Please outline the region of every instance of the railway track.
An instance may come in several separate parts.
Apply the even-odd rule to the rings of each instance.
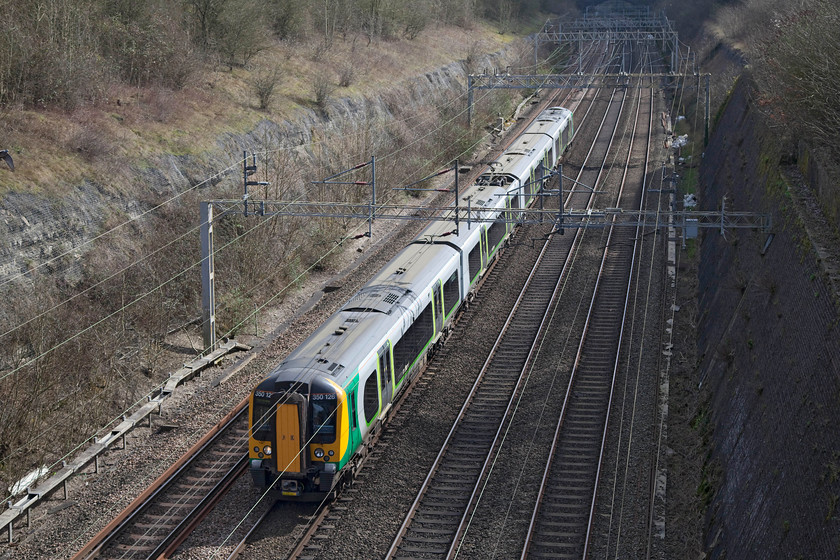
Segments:
[[[422,557],[438,557],[444,540],[449,539],[445,554],[451,554],[464,527],[480,481],[484,477],[500,433],[513,403],[506,395],[513,396],[519,389],[520,380],[511,380],[508,371],[524,372],[540,328],[540,315],[544,319],[546,310],[551,307],[552,292],[557,290],[565,265],[565,259],[551,258],[551,266],[539,267],[533,275],[534,292],[520,294],[520,312],[511,318],[510,336],[502,337],[484,374],[485,382],[480,384],[470,400],[481,413],[471,418],[459,420],[460,429],[452,428],[452,449],[445,454],[455,459],[449,464],[443,462],[433,472],[443,480],[438,493],[434,490],[425,494],[426,501],[431,504],[431,511],[414,515],[414,521],[427,515],[425,524],[404,532],[408,537],[405,542],[422,543],[413,551],[410,545],[396,545],[400,553],[418,554]],[[472,483],[472,493],[461,497],[462,507],[456,515],[444,511],[443,501],[452,502],[451,490],[465,486],[468,479]],[[545,244],[544,250],[556,249],[561,245],[567,245],[566,252],[571,252],[571,244],[568,239],[555,236]],[[592,200],[592,194],[578,191],[572,194],[567,204],[580,209],[580,199]],[[477,462],[479,469],[464,473],[458,466]],[[172,549],[173,538],[166,546],[156,548],[153,554]],[[304,547],[295,552],[294,557],[308,557]],[[235,555],[245,548],[246,537],[237,549]],[[444,526],[443,533],[449,533],[443,540],[437,537]],[[601,141],[604,150],[608,150],[610,143]],[[310,537],[317,534],[317,527],[309,531]],[[436,525],[435,530],[429,531],[429,525]],[[594,186],[599,181],[596,177],[591,182]],[[457,518],[453,526],[449,518]],[[188,492],[181,492],[182,499]],[[592,170],[583,169],[584,174]]]
[[[478,472],[474,469],[468,473],[447,466],[431,469],[429,477],[440,472],[442,482],[439,493],[427,492],[432,514],[427,516],[425,525],[417,524],[418,530],[413,535],[409,532],[414,529],[414,523],[410,521],[401,528],[399,539],[410,544],[394,543],[388,557],[439,557],[456,555],[458,535],[463,533],[470,508],[474,501],[479,482],[485,475],[492,451],[497,445],[497,440],[512,405],[512,400],[499,396],[508,391],[512,396],[517,393],[517,383],[508,379],[501,383],[490,374],[486,392],[477,392],[470,399],[480,403],[484,413],[493,409],[493,419],[479,415],[474,422],[463,420],[459,422],[464,428],[459,436],[452,436],[462,446],[452,455],[458,457],[457,463],[478,463]],[[304,558],[324,558],[334,556],[339,548],[326,545],[340,534],[338,527],[347,517],[346,513],[337,512],[325,516],[324,527],[309,531],[315,545],[310,550],[301,549],[292,556]],[[604,156],[600,166],[582,165],[578,180],[599,189],[598,168],[611,167]],[[527,336],[520,340],[510,339],[510,348],[517,350],[520,356],[530,353],[534,339]],[[586,205],[580,201],[591,197],[592,193],[577,191],[567,202],[567,207],[579,208]],[[594,143],[592,153],[607,153],[613,140],[603,137]],[[468,494],[453,499],[451,492],[462,486],[471,486],[467,482],[475,482]],[[446,512],[444,502],[459,501],[466,506]],[[379,444],[373,454],[389,454],[387,439]],[[354,500],[352,492],[339,504],[340,508],[346,508],[348,503],[358,505],[358,500]],[[619,122],[620,111],[613,108],[614,113],[607,112],[606,121]],[[500,370],[516,370],[511,361],[501,366]],[[505,358],[505,352],[498,349],[494,352],[502,362]],[[400,426],[389,424],[385,431],[398,430]],[[483,454],[474,453],[480,447],[491,450]],[[366,548],[374,557],[382,554]],[[375,524],[380,531],[384,526],[381,521]],[[524,321],[531,326],[540,321]],[[427,514],[414,514],[415,520]],[[603,204],[605,199],[599,198],[599,203]],[[450,435],[458,431],[454,427]]]
[[[331,511],[335,508],[330,504],[325,504],[324,508],[291,553],[290,558],[313,558],[319,556],[318,551],[322,548],[318,543],[328,538],[334,522],[342,517],[341,511],[342,509],[340,501],[338,511]],[[384,430],[387,433],[396,431],[400,423],[405,417],[400,407],[402,403],[398,403],[394,407]],[[499,268],[495,264],[489,270],[481,282],[493,284],[499,273]],[[386,453],[387,441],[375,444],[371,453],[374,458]],[[534,109],[533,114],[535,116],[546,107],[557,104],[557,100],[549,98],[543,101],[538,108]],[[434,375],[434,371],[428,371],[416,380],[418,385],[425,386]],[[364,475],[360,480],[356,480],[356,485],[364,483]],[[482,292],[478,292],[477,297],[478,301],[483,298]],[[346,492],[350,495],[356,491],[355,487]],[[504,150],[506,146],[498,147],[499,151]],[[529,121],[519,126],[526,127]],[[446,346],[442,352],[447,353]],[[505,258],[504,253],[500,259]],[[513,134],[512,139],[517,135]],[[326,528],[322,527],[323,522]]]
[[[565,259],[544,258],[555,255],[555,245],[567,245],[569,241],[555,236],[543,249],[538,263],[522,291],[510,316],[456,421],[401,529],[387,557],[410,555],[446,555],[454,543],[480,478],[485,469],[500,426],[509,409],[511,397],[521,379],[518,375],[533,350],[533,344],[565,266]]]
[[[554,439],[545,468],[538,496],[523,549],[522,558],[587,558],[590,553],[590,542],[596,509],[596,501],[607,442],[609,421],[619,367],[632,286],[632,275],[640,242],[639,228],[613,228],[609,230],[582,335],[554,434]],[[643,154],[646,169],[652,123],[652,97],[649,92],[646,105],[640,95],[635,121],[641,120],[648,132],[642,150],[637,149],[636,158]],[[624,193],[618,205],[644,207],[644,191]],[[634,156],[632,144],[628,152],[622,187],[623,193],[627,169]]]
[[[427,557],[454,557],[469,520],[468,516],[480,490],[480,483],[489,468],[505,422],[515,404],[515,397],[525,379],[527,368],[568,264],[574,243],[566,237],[554,236],[544,246],[531,274],[498,338],[436,459],[387,554],[388,558]],[[594,159],[601,161],[598,173],[602,173],[610,141],[600,146]],[[579,204],[583,194],[587,206],[594,200],[592,193],[582,193],[582,188],[570,195],[568,204],[575,198]]]
[[[247,402],[243,401],[231,414],[228,422],[215,428],[142,494],[74,556],[74,560],[93,558],[148,558],[169,557],[189,535],[247,467]],[[268,515],[268,510],[236,547],[231,557],[237,557],[246,547],[248,537]],[[475,169],[467,177],[475,178],[481,170]],[[549,106],[551,101],[546,100],[539,104],[541,108]],[[315,534],[313,528],[307,535]],[[532,114],[540,114],[538,108]],[[505,146],[497,148],[500,153]]]
[[[169,557],[218,501],[247,467],[248,406],[245,399],[153,484],[74,556],[74,560],[93,559],[153,559]]]

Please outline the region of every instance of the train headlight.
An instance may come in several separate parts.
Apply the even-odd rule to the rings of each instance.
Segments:
[[[263,447],[263,451],[266,456],[270,456],[272,454],[272,450],[270,445],[267,445]]]
[[[254,448],[254,452],[257,453],[259,452],[259,446],[255,446]]]
[[[322,458],[324,455],[324,450],[320,448],[317,448],[314,450],[314,454],[316,458]]]

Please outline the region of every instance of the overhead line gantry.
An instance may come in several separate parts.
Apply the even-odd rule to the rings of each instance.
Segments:
[[[560,203],[560,209],[544,209],[542,202],[546,197],[558,197],[563,200],[563,179],[575,181],[562,175],[562,168],[546,173],[539,181],[539,192],[534,194],[541,200],[540,208],[507,208],[499,217],[486,217],[486,208],[472,206],[470,198],[459,196],[458,174],[468,169],[460,167],[457,160],[453,166],[409,185],[392,190],[430,190],[455,193],[455,205],[434,207],[421,205],[382,203],[376,201],[375,172],[375,158],[315,183],[332,184],[334,179],[356,170],[370,167],[371,181],[353,181],[352,184],[371,186],[371,200],[364,202],[327,202],[307,201],[255,200],[250,197],[246,186],[255,184],[248,179],[255,171],[255,160],[250,167],[245,157],[244,175],[246,192],[241,199],[223,199],[200,202],[201,225],[202,328],[205,351],[212,351],[216,345],[214,239],[213,222],[218,217],[235,214],[263,218],[286,216],[353,219],[368,222],[368,233],[360,236],[371,236],[371,224],[377,219],[432,222],[444,221],[453,223],[453,235],[459,226],[470,228],[485,223],[530,224],[551,224],[553,229],[546,235],[563,234],[565,229],[596,229],[615,226],[666,228],[671,227],[681,228],[685,238],[686,231],[709,228],[719,229],[722,233],[729,229],[757,229],[771,235],[772,220],[770,215],[726,210],[725,203],[719,211],[661,211],[627,210],[617,208],[566,210]],[[411,188],[418,183],[455,170],[454,188],[417,189]],[[544,184],[553,177],[559,178],[559,189],[545,189]]]

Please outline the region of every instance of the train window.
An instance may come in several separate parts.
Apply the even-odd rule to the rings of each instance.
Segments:
[[[443,289],[443,296],[445,307],[446,316],[450,314],[460,300],[459,286],[458,271],[456,270],[444,284]]]
[[[337,412],[337,395],[334,393],[314,393],[310,395],[310,403],[312,434],[312,442],[317,443],[334,443],[336,436]]]
[[[391,378],[390,357],[388,351],[388,347],[386,343],[385,349],[379,351],[383,353],[381,353],[378,358],[379,368],[382,376],[383,384],[382,382],[383,388],[391,382]]]
[[[506,223],[503,218],[504,214],[502,214],[502,217],[493,223],[490,227],[488,233],[488,250],[491,251],[498,245],[503,238],[506,232]]]
[[[433,314],[431,301],[425,308],[399,341],[394,346],[393,352],[394,356],[395,377],[399,382],[411,365],[420,354],[433,335],[434,331],[433,324]]]
[[[561,147],[560,149],[561,143],[561,136],[563,136],[565,141],[565,131],[560,135],[558,135],[558,137],[555,142],[555,151],[558,155],[558,158],[561,152]]]
[[[510,202],[510,209],[520,209],[520,202],[521,198],[527,205],[527,200],[517,194],[516,196],[511,197]],[[520,221],[522,217],[522,214],[517,212],[507,211],[507,219],[512,222],[515,221]],[[527,189],[528,187],[524,187]]]
[[[468,257],[469,273],[472,280],[476,278],[481,269],[481,260],[480,241],[470,252]]]
[[[370,424],[377,415],[379,408],[379,393],[377,377],[378,378],[377,372],[375,369],[369,376],[365,382],[364,389],[364,410],[366,422]]]
[[[264,398],[254,397],[251,415],[253,430],[253,437],[258,440],[267,441],[271,439],[271,428],[274,422],[275,414],[275,410],[270,398]]]
[[[349,414],[351,418],[351,426],[353,430],[357,429],[358,425],[356,408],[356,394],[354,390],[350,395],[348,399],[349,404],[348,408]]]

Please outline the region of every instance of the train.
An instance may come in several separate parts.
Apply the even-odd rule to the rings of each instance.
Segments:
[[[541,112],[509,148],[460,194],[460,203],[481,214],[481,219],[458,225],[447,219],[432,222],[306,340],[275,367],[251,392],[249,404],[249,467],[253,484],[283,499],[294,501],[321,501],[350,480],[394,402],[446,338],[460,309],[474,297],[475,288],[516,227],[507,210],[527,207],[536,197],[545,176],[555,167],[574,135],[573,112],[565,107],[551,107]]]

